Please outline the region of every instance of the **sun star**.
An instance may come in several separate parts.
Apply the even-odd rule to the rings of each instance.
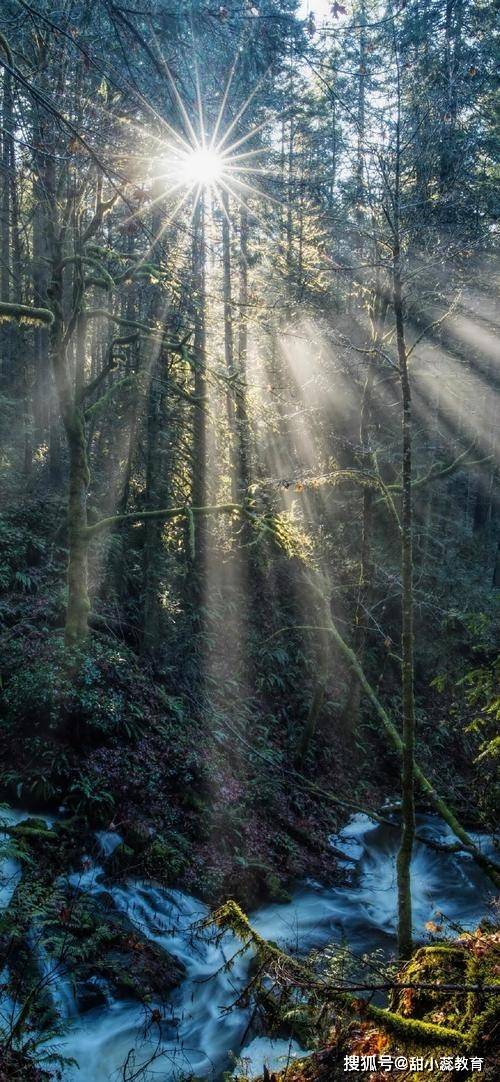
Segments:
[[[180,167],[181,176],[186,184],[195,184],[208,187],[222,179],[224,168],[224,162],[222,157],[215,149],[207,147],[195,148],[183,158]]]

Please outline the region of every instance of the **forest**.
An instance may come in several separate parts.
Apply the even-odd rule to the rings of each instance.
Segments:
[[[0,1082],[326,1082],[353,1077],[418,1081],[500,1077],[500,945],[498,824],[500,560],[498,281],[498,10],[495,0],[63,0],[1,0],[0,28]]]

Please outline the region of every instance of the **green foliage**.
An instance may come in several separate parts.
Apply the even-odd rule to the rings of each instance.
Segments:
[[[5,679],[3,696],[4,712],[3,726],[28,727],[35,732],[93,741],[102,741],[119,734],[127,740],[137,739],[143,730],[149,711],[147,683],[135,660],[125,648],[110,646],[101,642],[90,642],[87,648],[68,654],[59,638],[55,637],[45,643],[45,649],[27,663],[21,656],[21,645],[14,643],[11,648],[11,672]],[[33,703],[37,704],[36,715],[33,719]]]
[[[0,841],[0,860],[9,859],[18,861],[24,865],[29,865],[33,864],[33,859],[26,847],[22,842],[12,837],[5,841]],[[0,815],[0,826],[1,824],[1,813]]]
[[[478,736],[481,742],[475,762],[482,762],[489,761],[493,769],[500,756],[500,738],[498,734],[500,719],[500,657],[490,665],[477,668],[468,671],[457,686],[464,688],[467,705],[474,712],[474,716],[467,726],[466,731]]]
[[[1,772],[0,777],[1,782],[8,790],[13,792],[18,800],[25,800],[50,804],[59,797],[70,775],[70,762],[66,750],[56,745],[48,744],[41,736],[33,735],[29,742],[30,757],[28,763],[21,768],[8,768]]]
[[[67,803],[77,815],[86,819],[100,821],[111,815],[116,800],[105,786],[104,781],[99,782],[94,776],[91,777],[82,773],[71,784],[67,793]]]
[[[173,885],[179,878],[186,866],[189,852],[189,848],[185,839],[173,831],[168,839],[160,836],[155,837],[144,854],[144,866],[149,875],[160,880],[165,883]]]
[[[12,589],[30,593],[36,591],[37,579],[32,570],[28,570],[27,565],[32,564],[38,564],[45,554],[47,549],[46,539],[33,531],[5,516],[0,514],[0,549],[2,556],[0,564],[0,592]]]

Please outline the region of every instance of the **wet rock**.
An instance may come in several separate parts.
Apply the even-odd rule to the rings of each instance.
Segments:
[[[12,836],[37,848],[47,845],[53,846],[58,843],[55,833],[47,824],[46,820],[33,817],[22,821],[9,830]]]
[[[75,998],[79,1012],[84,1012],[96,1007],[105,1005],[109,1001],[110,995],[109,984],[102,978],[94,974],[85,980],[78,980],[75,985]]]
[[[130,870],[132,866],[136,863],[136,857],[133,849],[122,841],[113,851],[107,861],[106,866],[113,875],[119,875]]]
[[[125,838],[128,845],[137,853],[142,853],[150,843],[154,831],[143,823],[127,823],[124,830]]]
[[[141,935],[126,915],[111,907],[109,894],[104,894],[102,898],[80,897],[69,901],[53,915],[60,919],[47,924],[46,950],[55,963],[62,958],[75,986],[76,998],[80,1009],[85,1010],[102,1004],[110,996],[121,998],[133,997],[145,1001],[161,998],[179,984],[185,974],[184,966],[169,953]]]
[[[286,904],[292,901],[292,896],[284,887],[278,876],[272,872],[266,877],[265,884],[269,900],[281,903]]]

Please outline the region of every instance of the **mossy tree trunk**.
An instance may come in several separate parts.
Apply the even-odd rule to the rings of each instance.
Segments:
[[[51,223],[52,277],[50,289],[54,318],[51,328],[51,354],[54,376],[68,448],[69,462],[68,511],[68,545],[69,551],[67,581],[68,595],[65,628],[65,643],[70,648],[80,645],[87,637],[90,606],[88,591],[88,542],[85,531],[87,526],[87,492],[89,480],[83,410],[80,404],[81,396],[76,395],[69,369],[67,354],[67,334],[64,327],[63,314],[63,269],[61,232],[54,218]],[[77,309],[81,300],[76,297]]]
[[[316,671],[311,700],[306,720],[302,732],[296,754],[296,764],[299,768],[303,765],[311,745],[314,739],[319,718],[325,701],[330,663],[330,639],[327,622],[330,618],[330,601],[327,594],[319,613],[318,645],[316,657]]]
[[[248,247],[249,232],[248,209],[243,205],[240,210],[239,288],[239,303],[240,307],[239,320],[238,355],[238,385],[236,391],[235,410],[237,438],[238,466],[238,478],[240,495],[245,496],[251,481],[251,470],[250,435],[247,404],[247,365],[248,343]]]
[[[206,299],[205,274],[205,213],[203,195],[200,195],[194,221],[193,248],[194,316],[194,333],[193,350],[195,370],[194,385],[193,449],[192,502],[193,506],[204,506],[207,502],[207,413],[208,405],[206,359],[206,315],[205,311]],[[196,533],[189,546],[190,556],[190,591],[194,613],[199,614],[202,602],[206,564],[206,538],[207,524],[203,515],[196,525]]]
[[[367,626],[366,617],[373,574],[372,551],[373,508],[375,495],[372,487],[366,485],[363,489],[362,498],[363,502],[362,513],[361,544],[358,589],[354,621],[353,646],[362,666],[364,661]],[[371,455],[369,449],[369,424],[374,376],[375,372],[373,363],[371,361],[363,391],[361,410],[360,434],[362,447],[363,465],[371,463]],[[343,715],[344,726],[355,732],[359,727],[361,696],[361,686],[355,674],[351,672],[351,680]]]
[[[158,348],[151,364],[147,412],[146,472],[146,510],[155,510],[168,503],[169,474],[169,452],[166,445],[167,408],[164,386],[168,365],[165,355]],[[160,643],[161,593],[162,572],[164,568],[163,524],[160,519],[146,519],[144,526],[145,533],[144,550],[144,601],[142,647],[143,653],[153,655],[157,652]]]
[[[362,497],[362,521],[358,588],[354,620],[353,647],[362,668],[364,663],[367,635],[367,616],[373,590],[374,564],[372,551],[375,510],[375,489],[370,485],[364,485]],[[360,420],[361,465],[366,471],[374,467],[374,457],[371,445],[371,427],[376,366],[372,356],[368,363],[368,369],[362,393]],[[378,277],[370,307],[370,315],[372,327],[371,347],[374,351],[379,347],[383,332],[389,300],[381,292]],[[346,728],[355,733],[359,725],[361,702],[361,685],[355,673],[351,671],[351,679],[343,715],[343,721]]]
[[[222,195],[222,235],[223,257],[223,300],[224,322],[224,348],[225,360],[228,383],[226,394],[226,412],[229,431],[229,466],[231,482],[231,499],[237,499],[238,482],[237,477],[237,461],[235,415],[234,388],[235,365],[234,359],[233,316],[232,291],[231,239],[231,230],[230,207],[228,193],[224,191]]]
[[[398,916],[398,953],[403,960],[412,954],[412,922],[411,863],[415,834],[415,713],[414,690],[413,561],[412,426],[412,405],[405,334],[400,237],[400,231],[401,107],[400,73],[398,63],[398,117],[396,126],[395,175],[393,206],[393,241],[392,296],[396,328],[396,339],[402,402],[402,482],[401,531],[402,622],[402,772],[401,776],[402,812],[402,834],[397,860]]]
[[[398,896],[398,945],[400,958],[408,958],[412,951],[412,916],[410,867],[415,833],[414,771],[415,727],[414,673],[413,587],[412,488],[412,423],[411,392],[406,353],[401,285],[399,248],[395,248],[394,262],[394,304],[402,396],[402,472],[401,559],[402,581],[402,699],[403,721],[402,792],[402,837],[397,862]]]
[[[167,405],[170,365],[163,341],[151,340],[146,352],[145,369],[147,392],[146,436],[146,481],[145,504],[147,510],[157,510],[168,503],[170,468],[170,452],[168,444],[168,428],[169,422]],[[165,550],[163,542],[163,525],[160,519],[146,518],[144,525],[144,605],[141,649],[144,654],[154,656],[159,648],[161,636],[161,593],[165,562]],[[148,287],[150,302],[148,316],[152,325],[164,327],[166,299],[160,287],[155,284]],[[162,227],[161,215],[158,208],[153,215],[153,236],[160,236]],[[159,266],[162,258],[161,244],[155,244],[152,249],[153,258]]]
[[[68,515],[69,554],[68,571],[68,596],[65,631],[65,641],[67,646],[71,647],[81,644],[87,636],[90,605],[88,590],[88,541],[85,535],[85,529],[87,525],[87,491],[89,478],[86,454],[83,418],[79,410],[75,408],[69,426],[65,421],[65,428],[68,444],[70,465]]]
[[[453,811],[443,799],[416,762],[414,765],[414,774],[424,796],[428,798],[437,812],[449,826],[466,851],[470,853],[474,861],[488,876],[494,884],[496,888],[500,888],[500,872],[497,864],[482,852],[472,837],[464,830]],[[403,741],[398,729],[386,711],[368,680],[354,652],[342,637],[330,613],[327,625],[328,630],[352,671],[355,672],[365,695],[374,708],[393,747],[402,759],[404,750]],[[308,582],[315,596],[324,597],[327,587],[323,580],[317,582],[312,578],[308,578]]]
[[[4,69],[3,78],[2,111],[2,153],[1,157],[2,173],[1,200],[0,204],[2,259],[0,266],[0,280],[1,296],[6,303],[11,299],[12,293],[10,259],[11,245],[10,241],[11,229],[11,172],[14,166],[12,154],[13,105],[12,82],[10,72]],[[6,388],[12,383],[12,327],[8,322],[0,328],[0,369]],[[15,297],[20,301],[19,286],[17,284]]]

